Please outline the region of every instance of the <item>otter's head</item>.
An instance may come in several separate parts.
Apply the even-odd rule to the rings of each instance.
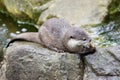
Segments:
[[[68,51],[82,54],[94,52],[95,51],[95,47],[91,44],[91,38],[85,33],[87,32],[85,32],[79,28],[75,27],[72,28],[70,28],[65,34],[63,42],[64,41],[63,43],[66,48]]]

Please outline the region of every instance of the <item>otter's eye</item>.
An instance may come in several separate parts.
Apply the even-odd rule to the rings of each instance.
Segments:
[[[83,37],[83,41],[86,41],[88,39],[84,38]]]
[[[70,38],[75,38],[72,36],[70,36]]]

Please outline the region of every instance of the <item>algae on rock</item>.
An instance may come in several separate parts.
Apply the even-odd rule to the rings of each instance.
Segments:
[[[42,10],[40,11],[35,10],[34,8],[42,5],[48,1],[42,0],[33,0],[35,1],[31,0],[3,0],[3,3],[8,11],[10,13],[16,17],[18,17],[20,19],[30,19],[37,20],[37,19],[39,16]],[[49,1],[51,0],[47,0]]]

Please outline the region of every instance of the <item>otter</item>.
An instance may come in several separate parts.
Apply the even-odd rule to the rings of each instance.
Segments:
[[[59,52],[64,52],[77,53],[81,54],[90,53],[95,51],[95,47],[91,44],[91,39],[85,31],[77,27],[73,27],[73,26],[68,24],[68,23],[64,21],[66,20],[56,18],[53,18],[49,19],[40,26],[42,27],[40,27],[38,32],[29,32],[23,33],[18,35],[9,42],[9,44],[17,40],[21,40],[30,41],[41,44],[42,45],[52,50]]]

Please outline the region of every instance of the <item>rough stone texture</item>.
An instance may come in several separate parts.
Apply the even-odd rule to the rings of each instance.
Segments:
[[[87,65],[85,69],[84,79],[82,80],[120,80],[120,62],[118,58],[119,58],[120,48],[120,46],[117,46],[115,47],[106,48],[102,49],[98,49],[98,50],[95,54],[86,56],[86,60],[85,61]],[[116,56],[117,55],[119,56]]]
[[[6,63],[4,63],[5,59],[4,61],[0,62],[0,80],[7,80],[6,77],[6,73],[5,75],[6,69]]]
[[[120,46],[117,47],[109,48],[107,50],[116,60],[120,62]]]
[[[84,61],[84,62],[81,61],[80,56],[76,54],[62,53],[58,53],[47,49],[40,46],[39,44],[27,42],[16,42],[11,45],[11,46],[7,48],[4,61],[2,62],[2,66],[0,70],[0,80],[120,80],[120,63],[119,58],[120,46],[113,47],[107,48],[103,48],[97,49],[96,53],[85,56]]]
[[[89,66],[86,66],[83,80],[120,80],[120,76],[99,76],[95,74]]]
[[[6,67],[5,74],[6,76],[3,75],[1,76],[0,77],[0,80],[4,80],[5,79],[1,79],[1,78],[6,77],[6,79],[5,80],[82,80],[83,72],[83,65],[80,59],[79,55],[75,54],[63,53],[59,53],[49,50],[45,48],[43,48],[38,44],[27,42],[15,42],[8,48],[7,48],[5,56],[6,61],[4,63]],[[4,73],[3,71],[2,73]]]
[[[63,0],[65,1],[61,0],[54,0],[54,3],[51,4],[48,8],[48,9],[43,12],[42,13],[39,19],[38,23],[42,21],[44,21],[51,16],[55,16],[64,18],[72,24],[79,25],[79,26],[81,25],[96,24],[101,23],[102,19],[103,21],[104,16],[108,15],[107,14],[107,8],[110,3],[113,0]]]

